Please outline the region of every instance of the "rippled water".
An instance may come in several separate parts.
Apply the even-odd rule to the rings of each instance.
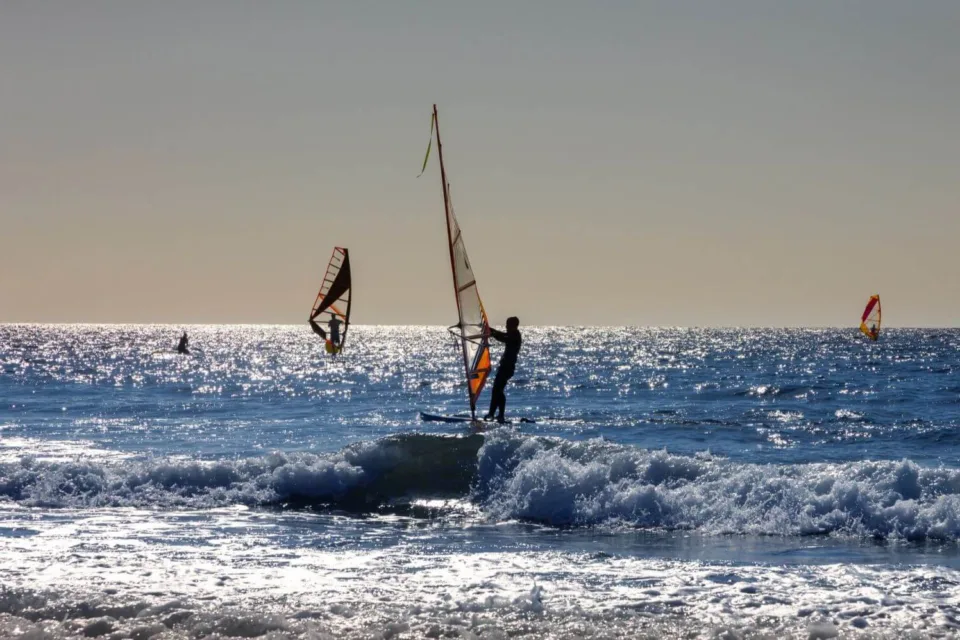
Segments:
[[[598,328],[525,328],[520,365],[508,391],[508,414],[537,421],[474,435],[455,425],[419,422],[418,411],[461,413],[466,405],[458,352],[442,327],[355,327],[345,355],[330,360],[306,326],[190,326],[192,357],[172,353],[180,327],[0,325],[0,546],[19,561],[0,568],[0,634],[42,629],[55,637],[103,631],[143,634],[304,637],[559,635],[757,635],[850,634],[952,636],[960,623],[960,330],[890,330],[875,344],[851,330],[705,330]]]

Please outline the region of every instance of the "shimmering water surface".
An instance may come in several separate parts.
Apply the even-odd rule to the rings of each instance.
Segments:
[[[418,412],[459,413],[467,407],[459,355],[444,329],[429,327],[354,327],[346,353],[331,360],[306,326],[189,326],[193,356],[172,353],[180,327],[0,325],[0,548],[6,561],[0,568],[0,635],[183,637],[520,637],[752,636],[954,637],[960,625],[960,330],[889,330],[874,344],[852,330],[706,330],[599,328],[525,328],[520,367],[508,390],[508,414],[537,421],[477,434],[457,425],[420,422]]]

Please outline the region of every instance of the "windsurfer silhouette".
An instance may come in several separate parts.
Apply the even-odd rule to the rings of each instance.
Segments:
[[[335,313],[330,313],[329,327],[330,331],[330,342],[337,348],[340,344],[340,328],[342,323],[336,315]]]
[[[189,354],[190,352],[188,348],[188,340],[187,333],[183,332],[182,336],[180,337],[177,349],[178,354]]]
[[[493,420],[495,412],[497,421],[503,423],[505,419],[506,397],[504,391],[507,384],[514,374],[517,361],[522,342],[522,338],[519,329],[519,319],[515,317],[509,317],[506,322],[506,332],[502,332],[495,329],[489,329],[489,336],[505,344],[505,349],[499,363],[492,391],[490,408],[484,420]]]

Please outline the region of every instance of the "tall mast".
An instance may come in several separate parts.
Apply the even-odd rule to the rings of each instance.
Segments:
[[[455,257],[453,248],[454,240],[450,223],[450,215],[449,217],[450,206],[449,185],[446,176],[439,128],[438,113],[436,103],[433,107],[434,126],[436,130],[438,151],[445,209],[445,219],[448,235],[448,247],[451,266],[453,276],[455,297],[458,309],[458,318],[460,315],[460,304],[458,288],[459,284],[456,279]]]
[[[467,351],[463,343],[463,334],[464,328],[460,297],[459,283],[457,277],[454,249],[454,240],[451,225],[449,185],[446,176],[439,127],[437,107],[434,103],[433,108],[434,124],[436,131],[438,151],[445,209],[445,215],[448,238],[448,246],[455,298],[458,312],[458,327],[460,331],[461,348],[465,373],[467,380],[468,396],[470,401],[471,417],[476,419],[475,399],[470,382],[470,364],[467,359]]]

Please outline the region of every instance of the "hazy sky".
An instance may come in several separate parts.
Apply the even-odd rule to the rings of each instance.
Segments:
[[[438,165],[416,178],[428,138],[430,106],[437,102],[454,202],[485,304],[495,324],[514,313],[526,324],[737,325],[855,325],[869,294],[880,291],[888,325],[960,326],[960,1],[568,1],[554,0],[276,2],[169,0],[159,2],[6,0],[0,3],[0,321],[131,322],[305,322],[333,244],[350,247],[355,275],[354,321],[365,323],[455,323]]]

